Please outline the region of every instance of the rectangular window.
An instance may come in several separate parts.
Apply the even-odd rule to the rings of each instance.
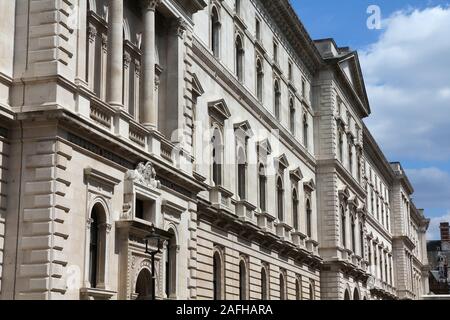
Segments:
[[[261,23],[259,19],[256,19],[255,31],[256,39],[256,40],[261,41]]]
[[[135,218],[143,220],[150,222],[154,222],[155,220],[155,201],[151,200],[144,199],[139,196],[137,196],[135,203]]]
[[[306,84],[304,79],[302,79],[302,85],[301,83],[302,89],[302,96],[305,100],[306,98]]]
[[[273,47],[273,58],[275,63],[278,63],[278,45],[274,40]]]
[[[288,69],[288,80],[291,81],[293,80],[293,67],[291,62],[289,62]]]

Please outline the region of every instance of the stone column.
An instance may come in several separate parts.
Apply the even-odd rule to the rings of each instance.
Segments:
[[[108,48],[109,53],[108,68],[107,95],[107,102],[114,106],[122,106],[123,102],[122,96],[123,68],[123,21],[124,15],[123,0],[109,0],[109,12],[110,12],[108,24],[109,31]]]
[[[144,27],[143,44],[144,48],[143,52],[143,83],[142,116],[141,123],[146,126],[153,129],[157,129],[157,113],[158,115],[157,105],[155,99],[155,65],[156,63],[155,58],[156,36],[155,15],[155,11],[161,0],[141,0],[144,20]]]

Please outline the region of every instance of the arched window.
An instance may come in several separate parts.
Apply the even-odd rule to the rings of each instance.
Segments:
[[[258,59],[257,62],[256,66],[257,80],[256,87],[257,97],[260,102],[264,101],[263,100],[263,92],[264,76],[264,72],[262,63],[260,59]]]
[[[290,119],[290,131],[294,136],[295,134],[295,110],[294,101],[291,97],[289,101]]]
[[[298,207],[298,202],[299,204],[297,192],[295,188],[294,188],[292,192],[292,207],[293,225],[295,230],[298,231],[299,231],[300,226],[299,226]]]
[[[265,173],[265,169],[263,164],[261,164],[259,168],[259,205],[262,212],[266,212],[266,189],[267,179]]]
[[[213,6],[211,16],[211,48],[215,57],[218,58],[220,57],[220,33],[221,25],[217,8]]]
[[[379,201],[378,197],[375,198],[376,204],[376,216],[378,221],[380,218],[379,213],[380,209],[379,205]]]
[[[390,258],[389,272],[390,284],[393,285],[393,272],[392,259]]]
[[[386,258],[385,259],[384,267],[385,275],[385,282],[388,282],[388,266]]]
[[[284,194],[283,183],[281,178],[278,178],[277,183],[277,214],[279,221],[283,221],[284,219]]]
[[[355,218],[353,214],[351,216],[351,241],[352,249],[353,253],[356,253],[356,229]]]
[[[386,219],[386,228],[389,232],[390,230],[390,218],[388,209],[387,208]]]
[[[261,299],[264,300],[269,300],[269,292],[268,283],[269,283],[268,279],[268,275],[265,267],[262,267],[261,272]]]
[[[248,287],[248,281],[247,270],[245,262],[241,259],[239,266],[239,292],[240,300],[246,300],[248,299],[247,294],[248,290],[247,285]]]
[[[90,217],[90,228],[89,251],[89,279],[91,288],[104,288],[105,284],[105,266],[106,244],[106,214],[103,206],[98,202],[92,209]]]
[[[309,199],[307,199],[306,204],[306,216],[307,236],[310,238],[312,238],[312,212],[311,203]]]
[[[168,232],[172,235],[171,236],[168,242],[166,250],[166,258],[165,256],[166,264],[165,272],[166,288],[166,294],[167,298],[176,298],[177,272],[176,268],[177,266],[177,245],[175,233],[172,229]]]
[[[374,191],[372,191],[371,194],[371,207],[372,215],[375,215],[375,211],[374,198]]]
[[[364,257],[365,255],[364,242],[364,227],[362,221],[360,224],[360,247],[361,257],[365,258]]]
[[[357,288],[354,289],[353,300],[360,300],[359,292],[358,292]]]
[[[223,268],[222,258],[219,252],[215,251],[213,258],[213,288],[214,300],[223,300],[223,289],[224,280],[223,282],[224,277]]]
[[[281,91],[280,86],[278,81],[275,81],[274,88],[274,106],[275,118],[276,116],[277,120],[280,120],[280,116],[281,98]]]
[[[147,269],[142,269],[139,274],[136,283],[135,294],[136,292],[136,300],[152,300],[152,279],[150,271]]]
[[[301,300],[301,280],[302,279],[298,278],[297,277],[295,285],[296,291],[296,300]]]
[[[309,294],[310,300],[315,300],[315,285],[314,281],[311,281],[309,287]]]
[[[345,206],[341,206],[341,236],[342,244],[343,248],[346,248],[346,211],[344,207]]]
[[[349,164],[349,171],[352,175],[353,173],[353,147],[351,143],[349,143],[348,148],[348,154],[349,160],[348,158]]]
[[[306,149],[308,149],[308,142],[309,138],[308,134],[309,128],[307,115],[305,114],[303,118],[303,143]]]
[[[361,163],[362,159],[361,161],[361,156],[362,155],[358,154],[357,159],[357,178],[358,182],[361,182],[361,176],[362,170]]]
[[[244,78],[244,69],[243,71],[244,65],[244,57],[245,53],[242,40],[240,36],[237,36],[235,42],[235,56],[236,62],[235,60],[236,74],[237,76],[239,81],[243,82]]]
[[[344,296],[344,300],[350,300],[350,294],[348,290],[346,288]]]
[[[222,185],[222,176],[223,154],[223,141],[221,133],[219,129],[215,127],[212,140],[212,152],[213,162],[212,169],[213,181],[217,187]]]
[[[283,274],[281,272],[279,277],[280,289],[280,300],[286,300],[286,287],[285,278]]]
[[[238,153],[238,160],[237,158],[238,166],[238,195],[241,200],[247,199],[246,198],[246,171],[247,169],[246,156],[245,152],[243,148],[239,148]]]

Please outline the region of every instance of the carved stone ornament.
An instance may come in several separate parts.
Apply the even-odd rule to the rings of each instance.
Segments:
[[[125,179],[128,180],[132,180],[136,183],[152,188],[160,188],[160,182],[156,178],[156,172],[151,162],[147,162],[146,164],[142,163],[139,163],[136,169],[127,172]]]

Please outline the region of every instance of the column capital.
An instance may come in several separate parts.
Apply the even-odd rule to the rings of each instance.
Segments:
[[[153,11],[155,11],[157,6],[161,3],[161,0],[141,0],[141,5],[144,10]]]

